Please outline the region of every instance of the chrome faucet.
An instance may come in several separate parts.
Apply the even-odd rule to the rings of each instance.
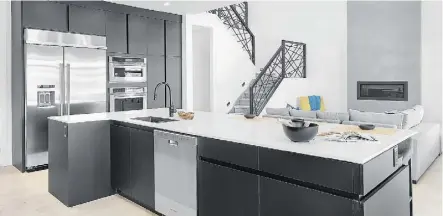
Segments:
[[[171,89],[168,83],[166,82],[161,82],[157,84],[154,91],[154,100],[158,99],[157,98],[157,88],[161,85],[165,85],[169,90],[169,105],[170,103],[169,110],[169,116],[172,117],[174,116],[174,113],[176,113],[176,110],[173,104],[171,94]]]

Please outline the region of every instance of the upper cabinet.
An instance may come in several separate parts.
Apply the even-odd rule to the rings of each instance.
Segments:
[[[23,25],[25,28],[29,28],[49,30],[68,32],[68,21],[67,17],[68,10],[68,6],[64,4],[50,2],[48,1],[23,1],[23,10],[22,14],[23,18]]]
[[[106,35],[106,26],[105,28],[106,20],[106,15],[104,11],[86,8],[70,5],[69,8],[69,31],[71,32],[84,34],[104,36]]]
[[[164,22],[163,20],[151,19],[147,19],[148,34],[145,38],[146,41],[147,39],[148,47],[147,51],[148,55],[158,56],[162,56],[165,55],[165,45]]]
[[[156,108],[161,108],[165,107],[165,86],[163,85],[158,87],[157,92],[157,98],[158,99],[154,100],[154,91],[157,84],[165,81],[165,60],[164,56],[147,56],[147,70],[148,68],[147,76],[148,80],[147,91],[148,91],[147,98],[147,105],[149,109]]]
[[[166,82],[170,85],[172,98],[172,101],[175,107],[176,108],[181,109],[182,107],[182,70],[181,72],[182,61],[180,57],[167,57],[166,60]],[[166,94],[166,103],[168,107],[169,105],[169,94]]]
[[[131,54],[147,54],[148,44],[148,42],[147,37],[149,33],[148,30],[148,19],[146,18],[135,15],[129,15],[128,18],[128,52]]]
[[[181,23],[178,23],[166,21],[165,23],[166,33],[166,55],[172,57],[180,57],[181,55]]]
[[[106,33],[107,51],[109,52],[122,53],[126,53],[128,52],[127,41],[127,15],[118,13],[107,12],[106,17],[107,15],[106,26]]]

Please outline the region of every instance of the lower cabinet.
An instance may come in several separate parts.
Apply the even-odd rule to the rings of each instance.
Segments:
[[[353,200],[325,193],[311,189],[264,177],[260,177],[260,216],[287,215],[326,216],[353,216],[353,205],[358,206],[358,202]]]
[[[130,167],[130,130],[129,128],[115,125],[111,125],[110,131],[111,141],[111,185],[113,189],[118,191],[126,196],[131,196]]]
[[[356,200],[326,193],[316,190],[264,177],[260,177],[260,216],[284,215],[335,216],[411,216],[411,210],[409,201],[410,197],[409,192],[409,172],[408,167],[403,167],[376,189],[361,200]]]
[[[341,192],[336,191],[334,193],[326,192],[266,177],[199,160],[198,169],[198,216],[205,216],[284,216],[288,215],[301,216],[412,216],[410,204],[409,177],[409,167],[404,166],[394,173],[379,186],[360,200],[336,194]]]
[[[132,198],[139,202],[141,204],[153,208],[155,204],[154,171],[154,137],[152,132],[135,129],[130,129],[130,138],[131,172],[130,177],[132,185]]]
[[[154,199],[155,195],[154,186],[154,137],[152,132],[123,126],[111,125],[111,182],[113,189],[119,191],[117,192],[148,208],[154,209],[155,203]]]
[[[258,185],[259,177],[255,175],[229,168],[205,162],[200,160],[198,166],[198,214],[200,216],[258,216],[259,202]]]

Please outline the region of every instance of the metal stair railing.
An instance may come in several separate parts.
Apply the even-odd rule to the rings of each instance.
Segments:
[[[248,20],[247,19],[247,11],[248,7],[246,1],[241,3],[232,5],[213,10],[209,11],[211,13],[217,15],[228,28],[228,29],[232,30],[236,37],[238,41],[242,46],[242,47],[248,54],[251,61],[255,64],[255,36],[249,28],[247,24]]]
[[[266,105],[284,78],[306,78],[306,44],[298,42],[283,40],[280,46],[254,81],[249,87],[250,113],[259,115]]]

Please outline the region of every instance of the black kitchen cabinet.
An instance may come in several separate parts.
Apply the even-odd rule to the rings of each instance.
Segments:
[[[107,12],[106,17],[107,15],[106,24],[106,34],[107,50],[108,52],[121,53],[126,53],[128,52],[127,43],[127,15],[118,13]]]
[[[22,8],[23,26],[26,28],[31,28],[38,29],[59,31],[66,32],[68,31],[68,6],[64,4],[51,2],[47,1],[22,1]]]
[[[111,125],[111,184],[114,190],[128,198],[133,200],[147,208],[154,209],[155,203],[154,199],[155,195],[154,180],[154,139],[153,132],[117,125]]]
[[[174,57],[178,57],[182,56],[181,51],[181,36],[182,38],[181,31],[181,23],[170,22],[166,21],[165,23],[166,33],[166,55],[169,56]]]
[[[164,44],[165,46],[164,22],[163,20],[151,19],[147,19],[148,33],[145,38],[145,40],[147,40],[148,49],[147,50],[147,54],[150,55],[157,56],[161,56],[165,55],[165,49]]]
[[[148,80],[147,89],[148,94],[147,97],[148,98],[147,103],[148,108],[160,108],[165,107],[165,86],[163,85],[158,88],[157,93],[157,100],[154,100],[154,91],[157,84],[161,82],[165,81],[165,56],[148,56],[147,59],[147,76]],[[167,104],[169,107],[169,102]]]
[[[69,31],[71,32],[83,34],[93,35],[106,36],[106,15],[104,11],[91,9],[87,8],[70,5],[69,8]]]
[[[142,130],[134,129],[130,129],[130,140],[131,170],[130,177],[131,175],[132,191],[131,197],[144,206],[149,208],[154,209],[155,202],[154,200],[155,194],[154,181],[154,136],[152,132]]]
[[[401,168],[389,178],[379,187],[361,200],[357,200],[331,194],[285,182],[265,177],[260,177],[260,215],[264,216],[281,215],[311,215],[315,216],[319,215],[338,216],[379,216],[383,215],[396,216],[411,216],[410,212],[409,177],[409,167],[406,166]]]
[[[260,215],[264,216],[281,215],[305,215],[320,216],[324,215],[333,216],[354,216],[353,204],[357,205],[357,201],[334,195],[325,193],[299,186],[264,177],[260,177]]]
[[[149,34],[148,27],[148,19],[146,18],[135,15],[129,15],[128,18],[128,52],[131,54],[147,54],[148,45],[148,41],[147,36]]]
[[[182,106],[182,73],[181,69],[182,65],[182,59],[179,57],[167,57],[166,60],[166,81],[170,85],[172,92],[172,100],[176,108],[181,108]],[[169,94],[166,94],[166,97],[167,105],[169,105]]]
[[[200,160],[198,166],[198,214],[200,216],[254,216],[259,215],[258,211],[259,207],[259,195],[258,191],[259,177],[255,175],[205,162]],[[270,214],[273,215],[286,215],[284,214]],[[287,199],[284,203],[288,203]]]
[[[111,184],[113,189],[118,191],[126,196],[130,196],[132,190],[130,178],[130,170],[131,166],[130,159],[130,128],[115,125],[111,125],[110,131],[111,141]]]
[[[115,193],[111,185],[112,180],[111,167],[110,125],[107,120],[99,121],[67,123],[54,120],[48,120],[48,126],[49,130],[48,137],[48,160],[49,164],[48,171],[48,191],[65,205],[69,207],[81,204],[112,195]]]

